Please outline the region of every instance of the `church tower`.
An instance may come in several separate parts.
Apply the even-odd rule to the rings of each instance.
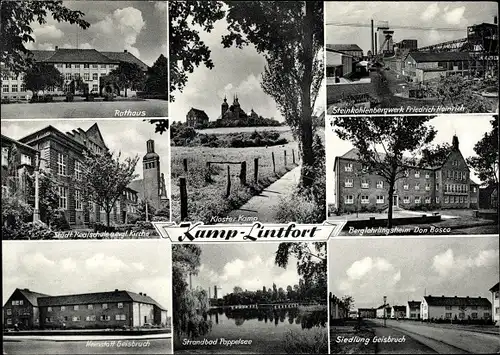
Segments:
[[[224,101],[221,105],[221,118],[223,118],[225,112],[228,110],[229,106],[227,102],[226,95],[224,98]]]
[[[158,154],[154,151],[154,140],[151,139],[147,141],[147,152],[143,159],[143,173],[144,195],[144,199],[157,210],[160,209],[160,195],[161,189],[160,166],[160,158]]]
[[[233,105],[233,116],[235,119],[239,119],[240,117],[240,106],[237,95],[234,96]]]

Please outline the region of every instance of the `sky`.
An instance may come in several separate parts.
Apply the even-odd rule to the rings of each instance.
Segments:
[[[394,31],[393,38],[395,43],[405,39],[417,39],[419,47],[467,37],[467,26],[483,23],[493,23],[493,17],[498,14],[497,2],[480,2],[476,1],[462,2],[411,2],[407,1],[393,2],[364,1],[340,2],[335,2],[325,2],[325,36],[327,44],[357,44],[363,49],[364,53],[371,49],[371,35],[370,20],[374,19],[374,30],[376,30],[378,21],[387,21]],[[395,28],[399,26],[415,26],[426,28],[425,30]],[[368,27],[338,26],[339,23],[344,24],[363,24]],[[333,23],[337,25],[327,25]]]
[[[210,33],[200,31],[200,37],[211,50],[211,58],[214,65],[213,69],[208,69],[202,64],[194,69],[194,73],[188,73],[188,81],[182,92],[174,91],[175,102],[170,103],[171,117],[174,121],[185,121],[187,112],[192,108],[196,108],[206,112],[211,121],[218,119],[221,113],[221,105],[226,95],[229,105],[233,104],[233,95],[237,95],[242,109],[249,114],[252,109],[258,114],[264,117],[273,118],[282,122],[283,119],[276,106],[275,101],[262,90],[260,82],[266,62],[263,56],[256,51],[253,45],[246,46],[240,49],[234,47],[224,48],[221,43],[222,36],[228,33],[227,28],[227,22],[225,18],[215,23],[214,28]],[[316,112],[324,111],[326,96],[326,90],[323,84],[322,91],[318,96],[315,108]]]
[[[335,238],[329,242],[329,291],[339,297],[350,294],[355,300],[354,308],[375,308],[383,304],[383,296],[387,296],[387,302],[391,305],[406,305],[407,300],[421,300],[424,295],[440,296],[485,297],[492,299],[489,289],[499,281],[498,236],[494,237],[459,237],[405,238],[360,238],[352,239]]]
[[[491,116],[447,115],[441,115],[434,118],[429,122],[438,132],[432,144],[451,143],[453,135],[456,134],[459,139],[459,147],[461,152],[465,159],[475,155],[474,146],[483,136],[487,132],[491,131],[491,126],[490,121],[494,118]],[[348,141],[342,140],[335,134],[330,122],[334,117],[327,116],[325,133],[327,141],[326,150],[327,158],[326,162],[327,174],[326,178],[327,198],[327,203],[334,203],[334,178],[333,173],[335,157],[344,155],[354,146]],[[481,182],[471,167],[471,179],[477,183]]]
[[[122,152],[122,158],[139,156],[139,160],[136,166],[136,174],[139,174],[138,179],[142,177],[143,168],[142,165],[142,158],[146,153],[146,141],[152,138],[155,142],[155,151],[159,154],[161,171],[165,176],[166,191],[170,191],[170,146],[169,133],[154,133],[155,129],[155,125],[141,119],[113,119],[111,120],[101,120],[97,122],[105,143],[112,152]],[[63,133],[70,132],[74,129],[81,128],[85,131],[92,126],[97,121],[93,120],[81,120],[73,119],[71,120],[52,120],[48,121],[36,120],[10,121],[2,120],[1,125],[1,130],[2,134],[17,140],[28,135],[51,125]]]
[[[172,316],[171,295],[171,249],[170,244],[167,240],[154,239],[150,240],[111,240],[77,241],[73,242],[63,241],[42,241],[12,242],[6,241],[2,242],[3,254],[3,266],[2,270],[3,290],[3,305],[16,288],[27,288],[33,291],[55,296],[82,293],[114,291],[115,289],[146,293],[168,310],[167,315]]]
[[[273,283],[286,290],[288,285],[292,286],[299,283],[299,276],[296,270],[296,259],[291,255],[286,269],[279,267],[274,264],[275,253],[278,248],[279,243],[255,243],[215,243],[199,244],[202,250],[200,259],[201,263],[200,271],[197,276],[192,277],[193,288],[199,286],[207,290],[210,288],[212,298],[214,294],[214,285],[221,287],[218,291],[218,298],[232,292],[235,286],[239,286],[244,290],[255,291],[265,286],[272,289]]]
[[[90,27],[84,30],[77,26],[64,22],[59,23],[49,15],[46,19],[48,23],[41,25],[37,22],[31,23],[35,41],[27,44],[27,49],[54,50],[56,46],[63,48],[95,49],[99,51],[121,51],[127,50],[149,66],[162,54],[168,58],[168,18],[167,14],[168,8],[167,1],[95,1],[63,1],[64,5],[72,10],[80,10],[86,15],[82,18],[90,23]]]

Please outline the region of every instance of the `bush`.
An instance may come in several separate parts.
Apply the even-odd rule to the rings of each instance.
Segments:
[[[65,231],[70,230],[70,226],[63,211],[64,210],[56,210],[53,216],[49,216],[50,220],[50,224],[51,228],[57,231]]]
[[[97,223],[94,223],[93,228],[95,233],[105,233],[110,232],[108,233],[116,232],[116,227],[112,226],[109,226],[109,227],[105,224],[99,222],[95,222]]]
[[[136,224],[136,222],[140,220],[140,215],[133,213],[128,213],[127,216],[127,222],[130,224]]]
[[[305,354],[328,353],[328,330],[324,327],[316,327],[306,330],[289,330],[285,335],[283,340],[285,352],[293,354]]]
[[[42,240],[53,239],[55,235],[55,232],[49,228],[45,223],[37,221],[39,222],[33,222],[23,223],[14,229],[4,226],[2,228],[2,233],[3,239],[22,240]]]
[[[154,229],[154,228],[151,222],[147,221],[137,221],[135,225],[135,226],[140,228],[141,229],[150,229],[150,230]]]
[[[68,92],[67,94],[66,92],[66,97],[65,101],[67,102],[71,102],[74,101],[74,94],[70,92]]]

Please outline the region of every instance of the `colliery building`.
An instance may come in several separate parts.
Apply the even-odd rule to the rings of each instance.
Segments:
[[[430,81],[456,74],[465,75],[469,75],[471,70],[471,56],[466,52],[438,52],[434,53],[430,52],[409,52],[404,59],[402,63],[402,73],[410,82],[426,84]]]
[[[424,207],[431,208],[470,208],[477,207],[479,195],[479,186],[470,179],[470,171],[459,149],[459,143],[457,135],[453,137],[451,150],[443,161],[433,166],[423,167],[407,166],[405,177],[396,181],[393,201],[387,201],[389,187],[386,181],[374,172],[367,172],[359,158],[359,152],[354,148],[342,156],[335,158],[334,166],[335,182],[335,196],[336,206],[340,213],[360,211],[384,211],[390,202],[396,207],[403,209],[416,209]]]
[[[148,324],[162,326],[167,325],[167,310],[145,293],[136,293],[119,289],[109,292],[105,292],[56,296],[51,296],[26,289],[17,288],[10,297],[4,307],[4,327],[9,328],[17,327],[21,329],[72,329],[140,327]]]

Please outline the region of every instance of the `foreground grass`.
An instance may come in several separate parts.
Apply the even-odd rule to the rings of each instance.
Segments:
[[[288,139],[290,143],[284,145],[268,147],[236,148],[179,147],[172,147],[171,169],[172,201],[172,221],[180,222],[180,190],[179,185],[180,177],[186,177],[187,181],[188,209],[188,221],[201,221],[207,224],[214,223],[213,217],[224,217],[229,212],[239,207],[290,170],[297,166],[292,163],[292,148],[295,152],[296,163],[299,157],[298,147],[288,131],[282,135]],[[231,187],[231,195],[226,199],[227,173],[227,164],[216,164],[211,167],[211,182],[205,181],[206,167],[206,161],[229,161],[240,162],[245,161],[247,165],[247,186],[241,185],[239,179],[240,165],[230,165]],[[259,158],[258,181],[254,181],[254,158]],[[276,175],[273,171],[272,151],[275,155]],[[183,159],[187,159],[188,171],[184,172]],[[284,164],[284,150],[287,150],[287,165]]]
[[[336,326],[330,326],[330,354],[376,354],[376,344],[371,341],[366,346],[364,342],[338,343],[336,340],[338,336],[347,338],[356,337],[373,339],[375,332],[364,324],[363,323],[359,329],[355,329],[354,322],[352,324],[348,324]]]

